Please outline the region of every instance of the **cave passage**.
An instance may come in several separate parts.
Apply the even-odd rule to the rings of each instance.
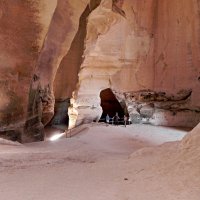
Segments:
[[[69,118],[68,115],[68,108],[70,104],[70,100],[69,98],[65,100],[57,100],[55,103],[55,108],[54,113],[55,113],[52,119],[44,128],[44,139],[45,141],[49,141],[51,137],[55,136],[56,135],[63,134],[68,127]]]
[[[62,126],[66,128],[68,127],[68,123],[69,119],[68,116],[68,108],[70,104],[70,98],[69,98],[65,100],[59,100],[61,101],[57,100],[55,103],[55,108],[54,112],[55,112],[54,116],[49,124],[49,125],[54,126]]]
[[[101,115],[100,121],[105,121],[105,118],[107,114],[111,117],[114,117],[116,113],[117,112],[121,120],[123,119],[124,114],[124,110],[110,88],[108,88],[106,89],[101,91],[100,95],[101,101],[101,106],[103,110],[102,117]]]

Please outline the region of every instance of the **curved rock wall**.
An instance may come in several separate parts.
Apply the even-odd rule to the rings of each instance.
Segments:
[[[30,1],[18,0],[12,0],[10,1],[1,1],[0,4],[0,132],[19,129],[23,126],[26,116],[30,83],[37,59],[40,51],[53,13],[57,2],[52,0],[50,4],[48,0],[39,1],[39,0]]]
[[[68,115],[68,107],[64,107],[61,105],[64,105],[66,101],[69,101],[69,98],[72,97],[72,92],[75,90],[78,79],[78,74],[83,59],[84,45],[87,29],[87,20],[92,10],[93,10],[99,5],[100,1],[101,0],[91,0],[89,4],[86,4],[84,8],[83,9],[79,12],[76,11],[78,14],[73,17],[73,21],[75,27],[75,21],[77,25],[79,21],[78,29],[74,36],[68,51],[61,61],[55,78],[54,85],[54,91],[56,103],[56,105],[62,107],[63,109],[62,112],[59,108],[59,112],[56,112],[54,116],[53,122],[54,122],[56,118],[60,118],[59,115],[63,115],[63,121]],[[65,117],[63,114],[61,113],[65,113]],[[69,124],[65,124],[66,126]],[[81,15],[80,13],[82,11]]]
[[[154,75],[155,71],[154,66],[154,43],[155,37],[154,39],[155,25],[155,20],[157,9],[157,1],[153,0],[140,1],[136,0],[125,0],[123,7],[126,14],[126,17],[129,24],[130,33],[127,39],[126,37],[125,52],[126,56],[131,60],[131,64],[125,68],[123,68],[116,74],[111,78],[112,84],[112,89],[123,92],[128,91],[136,91],[142,89],[153,89],[154,85]]]
[[[23,137],[23,141],[40,140],[44,137],[42,130],[43,130],[43,126],[47,125],[53,117],[54,113],[55,98],[53,89],[54,85],[54,81],[56,76],[57,70],[63,57],[70,48],[71,43],[74,36],[78,28],[78,23],[79,17],[89,2],[83,1],[80,5],[79,1],[58,0],[56,9],[52,18],[50,26],[37,62],[37,66],[32,80],[29,96],[28,117],[26,122],[25,129]]]
[[[119,13],[112,11],[112,1],[102,0],[100,4],[90,15],[88,19],[87,32],[84,56],[84,60],[81,67],[79,74],[79,83],[71,101],[72,105],[69,109],[69,127],[71,128],[82,123],[89,122],[94,121],[92,120],[98,121],[102,113],[102,109],[100,105],[100,94],[101,90],[105,89],[111,86],[110,81],[111,76],[122,68],[130,65],[130,59],[128,59],[125,53],[125,49],[126,39],[130,33],[130,29],[127,21],[125,17]]]
[[[153,124],[174,125],[183,125],[194,126],[200,118],[200,97],[199,92],[200,86],[200,61],[199,57],[200,45],[199,39],[200,29],[200,4],[198,0],[161,0],[126,0],[122,7],[121,3],[113,6],[112,0],[96,0],[76,0],[72,1],[66,0],[25,0],[12,0],[10,1],[0,1],[0,97],[0,132],[22,129],[26,120],[25,133],[40,135],[43,125],[48,123],[54,114],[54,106],[55,98],[59,101],[65,101],[72,96],[72,91],[74,91],[70,113],[73,123],[79,124],[85,121],[97,120],[101,115],[100,99],[99,95],[102,89],[111,88],[120,101],[126,102],[129,113],[133,115],[133,121],[136,113],[141,118],[140,122],[146,120],[143,113],[152,113],[153,118],[147,118]],[[186,99],[174,101],[169,100],[160,100],[159,94],[164,94],[168,97],[179,97],[182,91],[190,91],[190,96]],[[131,97],[136,93],[149,96],[153,94],[156,98],[143,102]]]
[[[86,44],[85,59],[79,74],[79,84],[75,92],[72,101],[72,108],[70,108],[70,119],[78,124],[87,121],[91,121],[98,118],[101,112],[99,94],[100,90],[110,87],[114,92],[120,96],[119,101],[125,101],[133,122],[150,123],[158,125],[177,126],[195,126],[200,119],[200,105],[199,100],[200,96],[198,92],[200,88],[199,75],[200,70],[199,63],[199,39],[198,35],[199,31],[199,5],[198,1],[193,1],[185,0],[181,3],[177,0],[173,1],[163,0],[165,1],[148,0],[140,1],[136,0],[130,1],[124,1],[124,19],[127,23],[125,29],[121,23],[118,29],[116,23],[112,23],[113,17],[116,13],[111,9],[112,1],[106,0],[101,3],[99,8],[92,13],[89,19]],[[151,96],[151,92],[156,93],[163,93],[167,96],[177,97],[183,92],[188,90],[190,94],[187,100],[179,100],[171,102],[171,100],[150,99],[143,103],[143,101],[127,98],[127,91],[134,96],[135,91],[143,95]],[[110,68],[109,58],[113,55],[118,60],[126,62],[126,64],[119,64],[120,68],[107,77],[105,75]],[[98,74],[101,69],[101,77],[108,81],[108,84],[101,83],[94,73]],[[142,114],[145,112],[153,112],[151,117]],[[117,36],[122,34],[123,30],[127,30],[121,38]],[[105,54],[104,58],[98,63],[99,58]],[[120,56],[114,55],[117,51]],[[92,95],[88,100],[83,100]],[[95,107],[98,112],[94,113]],[[102,13],[99,11],[102,7]],[[120,43],[124,44],[119,47]],[[106,16],[105,20],[102,16]],[[93,106],[94,102],[96,106]]]

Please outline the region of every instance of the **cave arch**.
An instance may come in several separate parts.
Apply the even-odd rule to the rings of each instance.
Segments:
[[[120,118],[123,118],[124,114],[126,114],[126,110],[119,102],[110,88],[106,88],[108,89],[105,89],[100,92],[101,106],[103,111],[101,116],[100,121],[104,121],[105,118],[107,114],[111,117],[114,117],[116,113],[117,112]]]

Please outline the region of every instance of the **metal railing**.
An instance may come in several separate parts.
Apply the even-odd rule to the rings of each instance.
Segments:
[[[124,125],[125,123],[125,122],[124,118],[120,118],[117,120],[116,120],[113,118],[115,117],[111,118],[110,117],[109,124],[116,125],[116,124],[120,125]],[[106,118],[102,118],[98,121],[100,122],[104,122],[108,124],[106,121]],[[126,125],[129,125],[133,123],[129,120],[126,120]]]

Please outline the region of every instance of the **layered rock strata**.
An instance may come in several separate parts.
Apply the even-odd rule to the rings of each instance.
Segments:
[[[192,90],[182,90],[175,94],[169,94],[165,92],[157,92],[149,90],[142,90],[144,91],[131,92],[127,92],[123,93],[114,92],[120,103],[121,102],[125,102],[129,115],[133,123],[142,123],[155,125],[172,126],[176,126],[193,127],[197,125],[200,120],[200,107],[196,106],[193,106],[189,103],[191,102]]]
[[[145,0],[141,1],[135,0],[125,0],[122,8],[123,1],[102,0],[100,5],[100,0],[75,0],[71,1],[67,0],[34,0],[25,1],[19,0],[17,1],[0,1],[0,62],[0,132],[8,137],[17,138],[24,132],[23,141],[34,141],[43,139],[42,129],[51,119],[54,114],[54,108],[55,100],[62,105],[74,92],[70,112],[70,117],[72,126],[82,123],[97,120],[101,115],[100,99],[99,94],[104,89],[109,88],[124,96],[122,103],[135,106],[135,102],[143,105],[144,101],[128,99],[129,94],[148,91],[158,94],[162,93],[177,96],[180,91],[191,91],[191,95],[185,100],[176,100],[169,99],[160,103],[158,99],[140,109],[140,115],[153,112],[151,106],[159,113],[151,123],[159,125],[176,125],[184,124],[190,126],[198,121],[200,96],[199,92],[200,86],[200,44],[199,40],[200,20],[200,1],[178,0]],[[58,111],[55,117],[59,117],[63,112]],[[167,111],[169,119],[163,119]]]
[[[146,70],[144,75],[140,77],[140,81],[145,76],[146,86],[150,88],[153,87],[153,80],[152,59],[148,59],[152,56],[153,42],[152,36],[153,24],[153,17],[155,8],[155,1],[145,1],[145,7],[147,11],[146,16],[142,13],[141,19],[146,19],[143,21],[138,21],[133,5],[138,6],[138,4],[134,1],[124,1],[126,10],[122,10],[123,1],[118,1],[106,0],[101,2],[100,6],[90,14],[88,21],[86,44],[84,55],[84,60],[79,75],[79,82],[77,88],[71,101],[72,105],[69,110],[70,128],[85,122],[98,121],[102,113],[100,94],[101,91],[107,88],[118,88],[119,91],[121,85],[126,91],[127,87],[123,87],[124,83],[132,88],[140,88],[142,84],[137,84],[129,85],[129,77],[136,77],[135,80],[137,81],[136,73],[141,74]],[[147,60],[150,64],[147,69]],[[150,77],[146,77],[147,73]]]
[[[110,87],[110,77],[122,68],[130,65],[130,60],[126,58],[125,51],[125,47],[126,39],[130,33],[130,32],[126,18],[117,12],[113,12],[112,7],[112,1],[105,1],[107,0],[101,2],[100,6],[93,11],[90,15],[88,19],[87,31],[86,44],[84,55],[84,60],[81,66],[79,74],[79,82],[71,100],[71,106],[69,109],[69,129],[82,123],[90,122],[94,121],[98,121],[101,116],[102,112],[100,96],[100,93],[102,90]]]
[[[140,112],[138,122],[146,121],[149,123],[157,125],[176,126],[195,126],[199,119],[199,95],[198,91],[200,87],[198,79],[199,69],[199,61],[198,56],[199,48],[198,41],[199,19],[198,14],[199,6],[198,2],[185,1],[181,3],[181,10],[179,0],[171,1],[127,1],[124,2],[124,12],[118,13],[118,15],[127,20],[127,33],[123,37],[123,47],[118,49],[123,55],[119,60],[124,60],[126,64],[121,63],[121,67],[107,78],[103,74],[110,69],[109,56],[112,56],[117,48],[112,48],[111,41],[114,41],[123,26],[116,31],[115,35],[110,34],[116,25],[115,23],[104,32],[102,32],[102,25],[109,24],[109,20],[102,20],[100,12],[93,12],[88,24],[92,24],[92,18],[95,22],[95,26],[88,26],[88,41],[86,44],[85,59],[80,72],[78,87],[74,94],[72,101],[72,107],[70,110],[70,117],[71,121],[77,119],[77,125],[83,122],[87,122],[98,119],[101,114],[99,92],[106,87],[123,94],[129,91],[139,91],[142,93],[150,89],[150,93],[173,95],[178,97],[180,91],[189,91],[192,93],[187,99],[177,100],[168,99],[167,102],[161,100],[149,101],[150,105],[144,105],[142,100],[132,101],[130,104],[130,99],[125,95],[123,102],[127,102],[127,106],[139,104]],[[101,75],[105,80],[109,80],[108,84],[95,82],[94,73],[98,74],[101,68]],[[99,11],[104,3],[111,6],[112,1],[102,1]],[[138,109],[129,110],[131,117],[134,112],[138,113]],[[152,117],[141,118],[146,113],[151,113]],[[102,54],[106,54],[100,64],[97,66]],[[114,15],[112,11],[116,14],[110,7],[107,7],[107,12],[104,16],[108,13],[108,9]],[[173,10],[175,15],[170,14],[169,10]],[[96,58],[90,59],[91,55],[96,55]],[[106,38],[106,43],[101,39]],[[134,116],[133,122],[137,122]],[[193,10],[193,15],[189,10]],[[186,26],[188,31],[184,31]],[[115,44],[120,43],[115,41]]]

